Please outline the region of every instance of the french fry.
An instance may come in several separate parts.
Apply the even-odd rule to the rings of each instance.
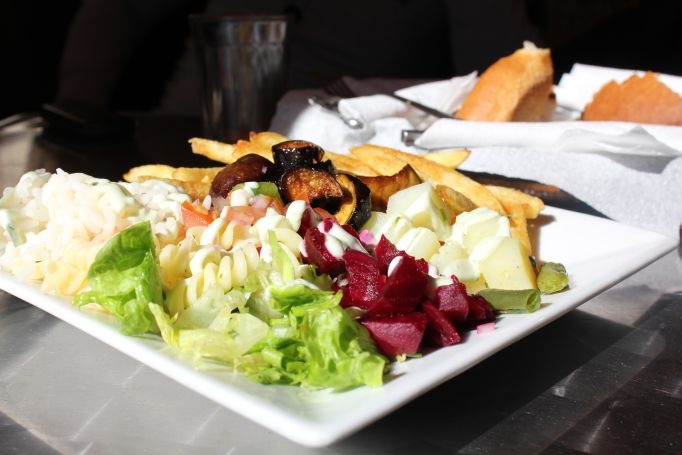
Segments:
[[[454,149],[450,150],[447,150],[432,152],[422,155],[426,158],[449,168],[456,168],[469,157],[471,152],[467,149]]]
[[[505,210],[500,202],[486,187],[454,170],[435,162],[429,160],[421,156],[389,148],[372,145],[363,145],[350,148],[351,153],[376,170],[381,170],[383,165],[388,167],[386,173],[390,173],[400,162],[410,164],[423,180],[428,181],[435,185],[439,184],[447,186],[461,193],[479,207],[483,206],[504,214]]]
[[[161,178],[147,175],[137,176],[135,182],[142,182],[153,179],[159,179],[176,186],[182,190],[193,199],[202,200],[210,193],[211,182],[194,182],[181,180],[170,178]]]
[[[124,180],[128,182],[140,181],[140,177],[159,178],[171,178],[174,167],[168,165],[158,164],[150,164],[148,165],[144,165],[131,168],[123,176]]]
[[[541,199],[518,190],[506,187],[491,185],[486,186],[498,199],[502,204],[510,218],[510,227],[512,235],[521,241],[530,254],[533,251],[528,232],[527,219],[535,219],[544,208],[544,203]]]
[[[193,153],[204,156],[215,161],[226,164],[231,164],[239,157],[235,157],[235,145],[225,143],[208,139],[194,137],[194,138],[188,139]]]
[[[525,215],[525,209],[522,205],[515,201],[507,200],[502,202],[509,217],[511,235],[519,240],[526,248],[530,255],[532,251],[532,248],[528,232],[527,219]]]
[[[325,151],[324,157],[331,160],[334,166],[338,171],[350,173],[359,176],[375,176],[379,175],[371,168],[355,157],[351,155],[340,154],[327,151]]]
[[[149,164],[131,168],[128,172],[123,175],[124,179],[129,182],[140,181],[140,177],[158,178],[165,179],[171,179],[194,182],[207,182],[210,184],[215,176],[223,167],[200,168],[186,167],[176,167],[160,164]]]
[[[250,153],[257,154],[266,158],[272,160],[271,146],[288,139],[284,136],[274,132],[251,132],[249,135],[249,140],[239,140],[234,144],[230,144],[218,141],[196,137],[189,140],[193,153],[201,155],[213,160],[226,164],[230,164],[245,155]]]
[[[539,198],[513,188],[491,185],[486,185],[486,186],[504,206],[519,206],[523,211],[524,217],[527,219],[535,219],[544,208],[544,202]]]
[[[265,132],[251,132],[249,136],[249,142],[257,149],[270,151],[273,145],[286,141],[288,138],[276,132],[267,131]]]
[[[397,159],[388,152],[385,148],[373,145],[365,144],[366,145],[355,146],[350,149],[351,155],[373,169],[379,175],[393,175],[399,172],[408,163],[402,159]]]

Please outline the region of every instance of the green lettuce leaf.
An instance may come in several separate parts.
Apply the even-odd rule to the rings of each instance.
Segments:
[[[163,303],[162,286],[155,251],[155,245],[150,223],[145,221],[131,226],[111,238],[100,250],[88,271],[88,282],[91,289],[76,296],[73,304],[80,306],[96,302],[119,319],[121,332],[130,335],[139,335],[150,332],[158,333],[159,329],[148,303]]]
[[[282,318],[270,320],[270,334],[252,349],[249,357],[239,366],[255,381],[266,384],[295,384],[310,388],[330,388],[341,390],[363,385],[378,386],[382,384],[386,359],[378,354],[367,330],[351,318],[345,310],[339,306],[341,294],[316,289],[297,283],[269,289],[271,306],[286,315]]]

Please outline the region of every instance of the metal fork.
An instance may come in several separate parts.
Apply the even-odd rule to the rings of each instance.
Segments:
[[[358,96],[354,92],[342,78],[339,78],[322,88],[325,92],[331,95],[343,98]],[[401,130],[400,137],[402,143],[408,146],[413,146],[416,140],[423,132],[423,130],[417,130],[412,129],[408,130]],[[387,95],[392,96],[408,104],[415,104],[411,101],[397,95],[390,93],[386,93]],[[427,112],[433,115],[430,108],[427,107]],[[418,105],[414,106],[418,108],[426,106]],[[437,110],[435,114],[440,114]]]
[[[338,78],[329,84],[324,87],[323,86],[323,90],[330,95],[337,96],[341,98],[352,98],[358,96],[347,84],[343,78]]]
[[[350,98],[356,96],[348,86],[340,79],[337,80],[328,85],[323,87],[323,91],[331,96],[326,97],[312,96],[308,99],[309,104],[318,106],[337,115],[350,129],[360,129],[364,127],[364,124],[358,119],[342,115],[338,107],[339,101],[344,98]]]

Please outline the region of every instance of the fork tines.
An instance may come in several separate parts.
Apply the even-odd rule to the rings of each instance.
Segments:
[[[358,95],[350,88],[342,77],[335,80],[329,84],[323,87],[323,91],[328,94],[338,96],[342,98],[352,98]]]

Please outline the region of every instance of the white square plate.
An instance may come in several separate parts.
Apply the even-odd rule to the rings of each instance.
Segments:
[[[494,332],[483,334],[469,333],[463,343],[435,351],[419,359],[410,360],[394,367],[384,386],[377,388],[363,387],[340,393],[325,391],[311,392],[289,386],[266,386],[254,383],[235,373],[197,371],[171,355],[160,340],[153,337],[135,338],[119,334],[115,321],[103,316],[95,316],[72,307],[68,300],[45,294],[36,286],[20,282],[6,274],[0,274],[0,288],[44,310],[216,402],[300,444],[311,446],[325,446],[362,428],[429,390],[446,381],[588,300],[675,248],[679,241],[661,235],[600,218],[548,206],[532,231],[536,235],[537,255],[541,260],[562,262],[570,275],[570,290],[543,298],[543,305],[536,313],[500,316]]]

